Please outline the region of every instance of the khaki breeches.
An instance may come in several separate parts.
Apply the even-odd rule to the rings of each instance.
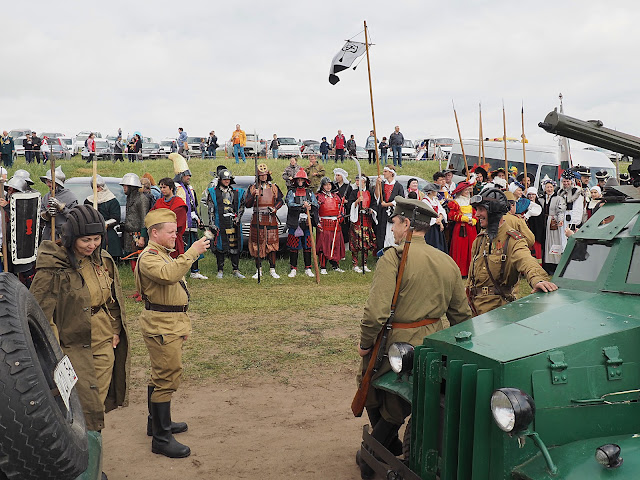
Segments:
[[[162,403],[171,401],[172,394],[177,390],[181,382],[182,370],[182,349],[184,341],[184,337],[175,335],[156,335],[158,336],[144,337],[145,344],[149,352],[151,368],[151,380],[150,385],[154,386],[154,390],[151,397],[151,401],[155,403]]]

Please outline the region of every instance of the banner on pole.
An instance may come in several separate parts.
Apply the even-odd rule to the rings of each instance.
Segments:
[[[333,85],[339,82],[339,78],[336,74],[351,67],[354,61],[365,53],[366,49],[365,43],[359,42],[347,41],[340,51],[335,55],[331,63],[329,78],[329,82]]]

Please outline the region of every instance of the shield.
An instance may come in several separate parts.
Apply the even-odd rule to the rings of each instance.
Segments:
[[[39,192],[30,192],[22,193],[16,192],[10,196],[10,224],[11,226],[10,237],[11,258],[14,265],[31,263],[36,260],[40,229],[40,214],[41,196]]]

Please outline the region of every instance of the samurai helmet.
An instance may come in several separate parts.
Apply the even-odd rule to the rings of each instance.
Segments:
[[[235,183],[234,178],[234,177],[229,170],[225,168],[226,169],[219,170],[218,172],[218,176],[219,180],[223,180],[227,179],[230,180],[230,185]]]
[[[297,179],[304,179],[305,181],[306,186],[309,186],[310,182],[310,181],[305,170],[301,168],[300,168],[293,178],[295,186],[296,184],[297,186]]]
[[[271,171],[269,169],[266,163],[261,163],[257,165],[257,171],[258,175],[261,175],[266,174],[267,176],[267,181],[272,181]]]
[[[324,176],[321,180],[320,186],[317,193],[320,193],[324,191],[323,187],[327,184],[331,184],[331,190],[329,191],[333,192],[337,190],[335,183],[328,177]]]
[[[64,183],[66,179],[66,175],[62,171],[61,167],[57,167],[55,170],[55,183],[60,186],[64,186]],[[41,181],[45,184],[47,180],[51,182],[51,170],[49,169],[44,176],[40,176]]]

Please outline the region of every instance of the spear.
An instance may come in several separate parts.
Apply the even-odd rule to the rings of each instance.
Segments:
[[[528,177],[527,176],[526,153],[526,146],[525,148],[526,139],[524,127],[524,117],[523,102],[522,104],[521,114],[522,130],[522,138],[523,160],[523,171],[524,173],[523,182],[526,191],[527,185],[527,181]]]
[[[312,251],[311,253],[312,255],[313,264],[315,272],[316,283],[319,284],[320,282],[319,275],[319,271],[316,250],[316,246],[311,219],[311,214],[310,207],[306,207],[307,215],[307,223],[309,228]],[[301,242],[305,238],[301,237]]]
[[[481,154],[482,160],[481,164],[485,163],[484,139],[483,134],[482,114],[481,112],[481,103],[479,103],[479,126],[480,132]]]
[[[506,117],[504,105],[504,100],[502,105],[503,115],[503,137],[504,147],[505,169],[505,175],[508,180],[508,168],[507,153],[507,149],[506,122]]]
[[[460,144],[465,166],[466,177],[467,183],[469,180],[469,172],[468,165],[466,157],[462,140],[457,114],[455,107],[455,105],[452,98],[452,104],[455,118],[456,122],[459,139]]]

